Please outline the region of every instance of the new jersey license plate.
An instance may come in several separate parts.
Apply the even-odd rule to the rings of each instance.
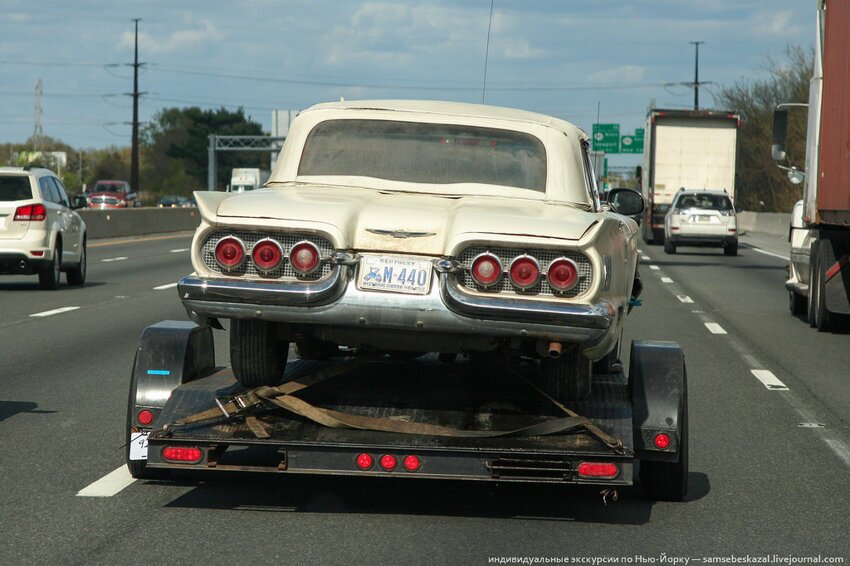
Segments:
[[[361,289],[414,294],[425,294],[429,292],[433,267],[431,261],[390,256],[367,256],[361,256],[358,279],[358,285]]]

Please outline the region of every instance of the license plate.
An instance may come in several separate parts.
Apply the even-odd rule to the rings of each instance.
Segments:
[[[413,294],[425,294],[429,292],[433,266],[431,261],[388,256],[362,256],[359,269],[358,285],[361,289]]]
[[[711,220],[711,216],[707,215],[699,215],[695,217],[697,222],[710,222]]]
[[[147,460],[148,442],[148,438],[149,432],[131,432],[130,439],[130,460]]]

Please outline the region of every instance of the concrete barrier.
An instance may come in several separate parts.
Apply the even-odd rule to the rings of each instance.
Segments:
[[[95,239],[145,235],[195,230],[200,222],[200,215],[197,208],[131,208],[127,209],[81,209],[77,211],[87,225],[87,237],[91,240]]]
[[[790,224],[790,213],[759,213],[743,211],[738,214],[738,226],[739,232],[749,232],[765,234],[787,238]]]

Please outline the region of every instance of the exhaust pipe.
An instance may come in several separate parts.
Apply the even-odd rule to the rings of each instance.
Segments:
[[[562,344],[555,341],[549,342],[547,353],[550,358],[556,359],[560,357],[562,352]]]

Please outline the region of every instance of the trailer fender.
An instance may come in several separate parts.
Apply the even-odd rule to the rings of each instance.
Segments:
[[[631,347],[629,374],[629,387],[633,405],[633,439],[636,457],[641,460],[651,460],[674,462],[679,459],[679,449],[687,432],[682,428],[686,426],[687,388],[684,354],[677,342],[633,341]],[[669,445],[660,449],[656,444],[656,436],[663,433],[669,437]]]

